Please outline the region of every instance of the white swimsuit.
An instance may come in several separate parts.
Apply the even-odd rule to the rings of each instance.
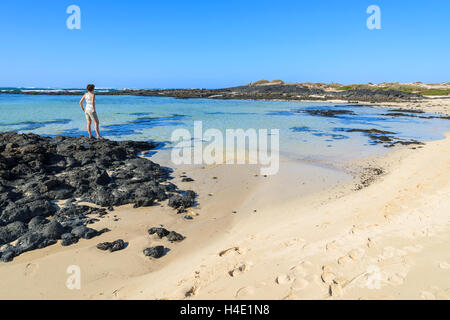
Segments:
[[[85,96],[86,105],[85,112],[86,118],[87,120],[98,121],[98,118],[96,112],[94,112],[93,101],[93,100],[90,93],[86,93]]]
[[[85,95],[86,105],[86,112],[93,112],[94,110],[93,105],[93,101],[90,93],[86,93]]]

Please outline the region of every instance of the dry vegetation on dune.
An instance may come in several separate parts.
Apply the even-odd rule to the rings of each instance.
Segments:
[[[277,84],[284,84],[284,81],[276,79],[277,80],[268,81],[270,80],[259,80],[255,82],[249,83],[248,86],[266,85]]]
[[[395,90],[410,93],[414,93],[419,94],[425,96],[446,96],[450,95],[450,85],[446,84],[429,84],[415,83],[411,84],[391,83],[382,83],[378,85],[368,84],[367,85],[363,84],[344,85],[337,88],[337,90],[346,91],[357,89],[388,90]]]

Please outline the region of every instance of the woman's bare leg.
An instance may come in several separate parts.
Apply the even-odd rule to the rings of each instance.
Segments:
[[[87,129],[89,134],[89,138],[93,138],[92,134],[91,123],[92,122],[91,119],[87,119]]]
[[[94,120],[95,129],[97,136],[98,139],[102,139],[102,135],[101,137],[99,127],[99,122],[98,120]]]

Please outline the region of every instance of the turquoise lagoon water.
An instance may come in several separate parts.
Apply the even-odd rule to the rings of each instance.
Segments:
[[[362,133],[347,133],[341,128],[376,129],[395,132],[397,138],[429,141],[443,138],[443,132],[450,131],[450,121],[442,119],[426,119],[414,117],[386,117],[387,109],[373,107],[328,103],[269,101],[219,100],[195,99],[182,100],[164,97],[110,96],[97,96],[97,109],[101,122],[102,136],[114,140],[151,140],[166,143],[164,148],[171,148],[170,140],[173,130],[183,128],[193,131],[194,121],[202,121],[204,129],[215,128],[225,133],[225,129],[280,129],[280,148],[283,155],[300,159],[315,160],[344,159],[369,155],[388,150],[380,145],[373,145],[368,136]],[[0,132],[14,131],[21,133],[32,133],[51,136],[59,135],[76,136],[86,136],[85,118],[78,104],[80,96],[64,96],[0,95],[0,110],[2,114],[0,121]],[[338,109],[354,111],[357,115],[343,115],[330,118],[310,115],[300,111],[308,109]],[[420,116],[434,116],[428,113]]]

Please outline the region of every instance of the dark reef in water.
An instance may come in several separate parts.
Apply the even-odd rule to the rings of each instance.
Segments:
[[[398,113],[406,113],[421,114],[425,113],[425,112],[421,110],[411,109],[391,109],[387,112]]]
[[[105,130],[105,134],[109,136],[115,136],[132,135],[139,134],[139,130],[160,126],[179,126],[184,124],[180,121],[189,117],[182,115],[174,114],[174,115],[163,117],[159,117],[141,116],[134,120],[128,121],[124,123],[107,125],[103,126]]]
[[[340,134],[336,134],[325,132],[318,130],[309,128],[309,127],[304,126],[302,127],[295,127],[291,128],[291,131],[298,133],[310,133],[318,137],[325,137],[330,138],[333,140],[342,140],[349,139],[349,137]]]
[[[308,109],[304,110],[297,111],[307,113],[310,115],[315,116],[329,117],[333,118],[344,115],[355,115],[357,114],[353,111],[349,110],[333,109]]]
[[[433,119],[450,120],[450,116],[434,115],[428,116],[422,114],[425,114],[425,112],[420,110],[410,109],[389,109],[387,114],[383,114],[383,116],[396,117],[408,117],[412,118],[429,119]]]
[[[14,123],[4,123],[0,124],[0,129],[1,127],[14,126],[22,126],[14,131],[16,132],[23,131],[29,131],[34,130],[45,127],[45,126],[55,124],[68,124],[73,120],[67,119],[56,119],[58,120],[42,121],[30,121]]]
[[[93,140],[85,138],[43,137],[34,134],[22,135],[14,133],[2,133],[0,137],[0,260],[6,262],[23,253],[52,245],[62,240],[61,245],[66,246],[76,243],[81,239],[91,239],[109,230],[98,231],[87,227],[107,214],[106,207],[111,210],[113,206],[132,204],[136,207],[146,207],[162,201],[169,200],[169,206],[181,212],[194,205],[196,194],[192,191],[183,192],[169,182],[171,170],[160,166],[147,159],[139,157],[138,154],[156,148],[154,143],[127,141],[119,143],[107,140]],[[103,207],[99,209],[78,205],[76,199]],[[65,200],[64,205],[57,205],[56,200]]]
[[[376,129],[338,129],[337,131],[341,130],[344,131],[352,133],[352,132],[356,132],[368,134],[377,135],[392,135],[397,134],[393,132]]]
[[[335,128],[334,131],[337,132],[358,133],[362,133],[367,136],[371,140],[371,144],[375,145],[377,144],[381,144],[389,148],[393,147],[397,145],[423,145],[423,143],[419,141],[412,139],[402,139],[394,136],[397,133],[376,129],[359,129],[339,128]]]

